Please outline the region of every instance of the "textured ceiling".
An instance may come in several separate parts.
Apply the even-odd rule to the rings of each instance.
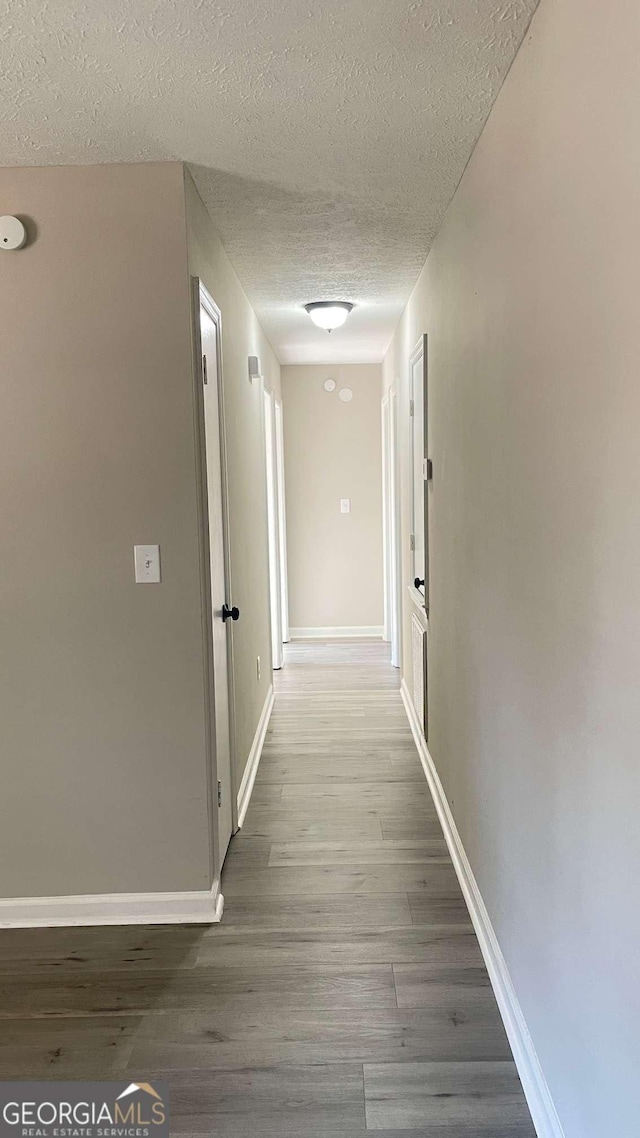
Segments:
[[[0,0],[0,165],[30,165],[178,159],[187,161],[230,256],[282,362],[379,361],[538,0],[197,0]],[[315,328],[301,307],[307,300],[327,298],[353,300],[357,306],[344,328],[329,334]]]

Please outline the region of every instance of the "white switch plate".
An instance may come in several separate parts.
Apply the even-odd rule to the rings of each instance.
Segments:
[[[160,570],[160,549],[159,545],[135,545],[134,550],[135,577],[136,583],[160,583],[161,579]]]
[[[351,500],[348,498],[340,499],[340,512],[343,514],[349,514],[351,511]]]

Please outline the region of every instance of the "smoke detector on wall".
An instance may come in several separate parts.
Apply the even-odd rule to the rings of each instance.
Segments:
[[[15,216],[6,215],[0,217],[0,249],[11,250],[16,250],[22,248],[28,238],[24,224]]]

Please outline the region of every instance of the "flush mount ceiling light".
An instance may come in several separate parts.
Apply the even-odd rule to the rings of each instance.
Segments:
[[[353,303],[341,301],[318,301],[303,305],[306,311],[317,326],[330,332],[343,324],[354,307]]]

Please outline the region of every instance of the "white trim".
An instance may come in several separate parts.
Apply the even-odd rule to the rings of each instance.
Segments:
[[[221,850],[223,838],[220,830],[217,787],[219,775],[224,775],[219,781],[230,782],[231,832],[236,828],[236,788],[235,783],[236,715],[233,621],[226,621],[227,667],[229,734],[228,770],[220,771],[215,742],[215,706],[213,678],[213,614],[211,610],[211,569],[209,547],[209,513],[207,472],[208,458],[204,387],[202,380],[201,316],[203,308],[216,327],[216,370],[218,405],[225,592],[227,603],[233,605],[230,552],[228,470],[222,348],[222,313],[199,276],[192,276],[194,404],[198,482],[198,518],[203,629],[203,661],[207,711],[207,779],[212,878],[219,878],[226,848]]]
[[[286,513],[285,480],[284,439],[283,405],[282,401],[276,398],[274,402],[276,458],[276,477],[278,492],[278,508],[280,559],[281,611],[282,637],[283,644],[290,640],[289,621],[287,556]]]
[[[250,801],[265,738],[274,702],[274,692],[273,685],[270,685],[257,727],[247,762],[238,794],[238,830],[242,827]]]
[[[326,639],[341,638],[383,638],[383,626],[328,626],[326,627],[299,627],[290,629],[291,639],[310,638]]]
[[[401,694],[418,752],[443,830],[445,839],[476,933],[509,1041],[538,1138],[564,1138],[563,1131],[530,1034],[492,924],[459,834],[437,771],[420,728],[407,685],[404,678],[401,683]]]
[[[410,598],[413,604],[420,612],[424,620],[428,622],[428,617],[426,610],[425,595],[411,583],[407,588]]]
[[[383,592],[384,604],[383,627],[383,641],[391,642],[392,605],[391,594],[391,555],[390,551],[391,541],[389,517],[390,498],[389,483],[389,464],[390,466],[388,421],[389,409],[389,394],[387,391],[381,402],[382,473],[383,561]]]
[[[424,577],[426,581],[425,597],[428,590],[428,528],[425,507],[427,486],[422,475],[423,461],[427,457],[428,435],[427,415],[428,415],[426,382],[427,354],[427,334],[423,332],[409,357],[410,441],[410,467],[411,471],[410,496],[410,526],[413,539],[410,555],[411,573],[410,577],[411,583],[418,576]],[[423,520],[423,561],[419,573],[416,564],[416,516],[418,504],[422,506],[418,514]],[[414,411],[418,403],[418,393],[416,389],[415,367],[420,363],[420,404],[422,408],[421,422],[417,425]],[[420,503],[416,494],[416,470],[422,471],[419,482],[422,489],[419,495]],[[416,454],[416,432],[419,440],[419,455]]]
[[[268,560],[270,632],[271,644],[271,664],[273,670],[281,670],[284,661],[283,650],[282,588],[280,560],[281,547],[280,542],[280,533],[278,475],[275,416],[275,395],[265,388],[263,382],[263,438],[265,465],[266,509],[268,536]]]
[[[398,459],[399,447],[398,436],[397,389],[394,384],[387,393],[387,402],[388,488],[389,556],[389,575],[391,620],[390,624],[391,642],[391,664],[398,669],[401,665],[402,617],[401,591],[402,571],[401,555],[402,541],[400,521],[401,504],[400,497],[400,481]],[[397,378],[396,383],[399,389],[400,382]]]
[[[210,891],[141,893],[13,898],[0,899],[0,929],[75,926],[169,924],[211,924],[220,922],[225,901],[217,881]]]

